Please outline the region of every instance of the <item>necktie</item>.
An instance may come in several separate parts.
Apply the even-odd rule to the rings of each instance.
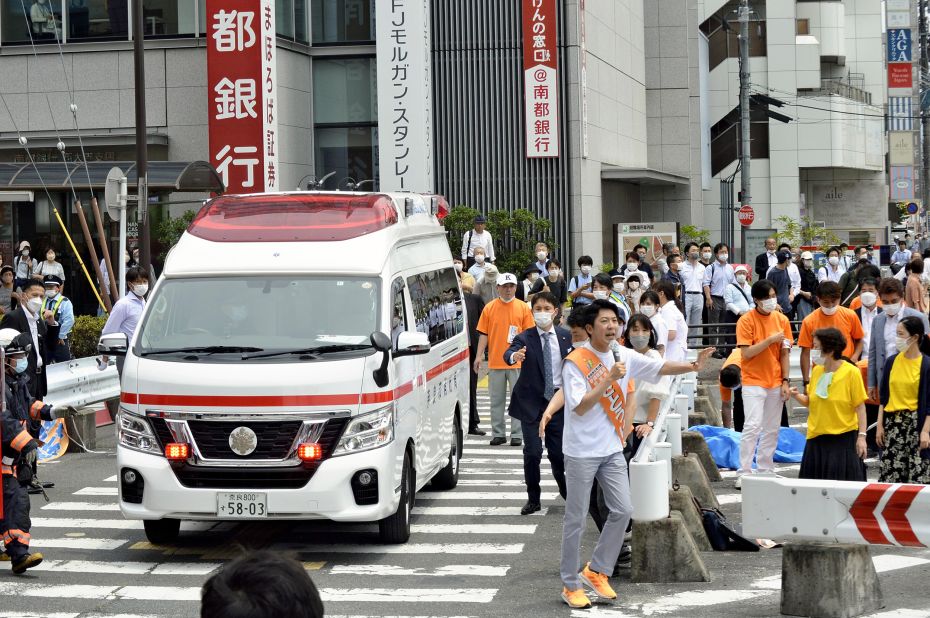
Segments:
[[[554,394],[554,389],[552,371],[552,364],[550,340],[551,333],[544,333],[543,338],[543,357],[544,379],[544,396],[547,400],[551,399]]]

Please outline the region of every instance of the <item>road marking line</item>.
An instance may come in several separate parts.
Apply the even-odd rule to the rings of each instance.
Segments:
[[[739,492],[734,494],[721,494],[716,496],[717,500],[720,505],[733,504],[737,504],[742,502],[742,496]]]
[[[114,503],[71,502],[53,502],[41,507],[41,510],[87,511],[119,511],[119,505]]]
[[[521,479],[459,479],[458,485],[462,487],[470,487],[474,486],[479,487],[525,487],[525,481]],[[541,480],[540,485],[546,487],[557,487],[556,481],[552,480]]]
[[[515,468],[482,468],[467,470],[463,469],[459,471],[460,476],[511,476],[517,479],[523,479],[524,475],[522,468],[513,467]]]
[[[102,480],[102,482],[116,482],[117,480],[117,476],[115,475],[112,476]]]
[[[425,576],[434,577],[457,576],[494,577],[505,577],[511,567],[507,565],[499,566],[477,565],[446,565],[433,569],[417,567],[410,568],[397,565],[369,564],[371,565],[335,565],[328,571],[332,574],[343,575],[403,576]]]
[[[72,495],[93,496],[118,496],[118,487],[85,487],[73,493]]]
[[[421,492],[417,494],[417,500],[474,500],[481,501],[490,500],[521,501],[526,502],[527,496],[525,492],[472,492],[468,491],[434,492],[427,492]],[[557,492],[543,492],[540,499],[547,500],[554,500],[560,496]]]
[[[866,616],[862,618],[930,618],[930,611],[925,610],[907,609],[896,609],[898,610],[887,611]]]
[[[673,613],[680,615],[683,608],[739,602],[758,597],[759,590],[693,590],[679,593],[660,598],[648,603],[642,604],[639,609],[645,615],[664,614]]]
[[[495,458],[477,458],[463,457],[460,461],[461,464],[520,464],[522,468],[522,460],[515,458],[507,458],[503,457]],[[540,464],[542,468],[550,467],[548,460],[543,460]]]
[[[430,534],[534,534],[538,526],[533,524],[526,525],[512,524],[411,524],[411,533]]]
[[[423,516],[519,516],[522,507],[475,506],[468,507],[424,506],[414,506],[412,510],[412,514]],[[530,516],[546,516],[549,507],[543,506],[540,510]]]
[[[135,600],[180,601],[200,601],[201,587],[159,587],[99,585],[75,585],[67,584],[57,585],[31,584],[19,582],[14,583],[0,582],[0,596],[18,596],[69,599],[85,599],[108,600],[124,599]]]
[[[116,574],[139,575],[165,575],[204,576],[211,573],[222,565],[218,563],[167,563],[161,564],[153,562],[127,562],[115,561],[111,562],[74,560],[45,560],[43,563],[31,569],[37,571],[50,571],[74,573]]]
[[[320,591],[322,600],[333,602],[374,602],[378,603],[391,602],[460,603],[491,603],[498,589],[433,589],[375,588],[345,589],[323,588]]]
[[[913,556],[886,554],[873,556],[873,563],[877,572],[882,573],[891,571],[930,563],[930,560]]]
[[[39,548],[56,548],[90,550],[115,550],[129,542],[128,539],[84,538],[72,538],[68,537],[60,538],[44,538],[40,536],[38,537],[33,537],[31,541],[31,546]]]
[[[452,543],[445,544],[435,543],[409,543],[402,545],[367,545],[363,544],[355,545],[344,544],[322,545],[312,545],[285,542],[272,545],[275,550],[298,551],[303,554],[328,554],[335,553],[358,554],[464,554],[468,555],[479,554],[520,554],[523,550],[524,544],[462,543],[458,544]]]
[[[502,447],[494,448],[463,448],[463,454],[468,455],[486,455],[509,456],[522,459],[523,455],[522,450],[519,451],[515,450],[506,450],[510,447],[500,446]],[[511,447],[513,448],[520,448],[518,447]]]
[[[107,519],[77,518],[44,518],[38,517],[32,519],[32,528],[41,528],[92,529],[139,530],[144,528],[143,522],[139,520]],[[180,524],[182,530],[199,532],[208,531],[217,526],[218,522],[184,521]]]

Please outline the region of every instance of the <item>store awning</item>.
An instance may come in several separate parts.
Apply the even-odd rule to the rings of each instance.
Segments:
[[[91,186],[96,190],[103,190],[107,174],[114,167],[119,167],[125,174],[131,187],[138,181],[134,162],[126,161],[90,162],[86,164],[78,162],[40,162],[33,165],[29,163],[0,163],[0,190],[43,190],[43,183],[50,190],[71,190],[72,183],[76,191],[88,191]],[[206,161],[185,162],[163,161],[149,161],[148,166],[148,186],[150,191],[176,191],[200,193],[223,193],[225,188],[221,178],[214,168]]]
[[[688,177],[673,173],[647,168],[625,168],[607,165],[602,165],[601,178],[606,181],[615,181],[641,185],[665,186],[688,185],[689,181]]]

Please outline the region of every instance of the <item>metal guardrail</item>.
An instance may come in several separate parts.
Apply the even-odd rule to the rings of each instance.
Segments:
[[[630,462],[643,463],[656,460],[653,451],[657,442],[665,442],[668,432],[667,416],[672,413],[675,397],[680,391],[683,377],[680,375],[673,378],[669,390],[669,397],[664,400],[659,408],[652,432],[646,438],[642,440],[636,453]]]
[[[46,366],[48,390],[44,399],[45,403],[57,405],[68,405],[79,408],[120,398],[120,379],[115,365],[112,361],[105,370],[99,371],[95,357],[88,357]]]

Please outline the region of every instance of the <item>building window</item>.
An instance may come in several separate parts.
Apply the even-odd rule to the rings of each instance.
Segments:
[[[68,41],[116,39],[128,40],[129,32],[129,0],[66,0],[67,7]]]
[[[189,0],[144,0],[143,7],[144,29],[146,37],[167,36],[165,37],[192,36],[195,32],[195,4]]]
[[[375,21],[374,16],[375,4],[370,0],[312,0],[312,12],[313,44],[349,43],[358,42],[372,42],[375,38]]]
[[[796,20],[796,35],[810,35],[810,24],[809,19],[800,19],[800,18]]]
[[[335,178],[327,184],[327,188],[332,188],[347,177],[356,181],[377,180],[377,116],[376,63],[373,57],[353,58],[320,58],[313,61],[313,95],[315,134],[315,158],[317,179],[335,171]]]
[[[306,4],[306,0],[276,0],[276,28],[278,36],[303,43],[307,43]]]
[[[15,43],[30,43],[30,33],[33,40],[38,43],[54,42],[56,38],[61,39],[62,35],[62,0],[2,0],[2,11],[0,11],[0,23],[2,27],[1,37],[4,44]]]

